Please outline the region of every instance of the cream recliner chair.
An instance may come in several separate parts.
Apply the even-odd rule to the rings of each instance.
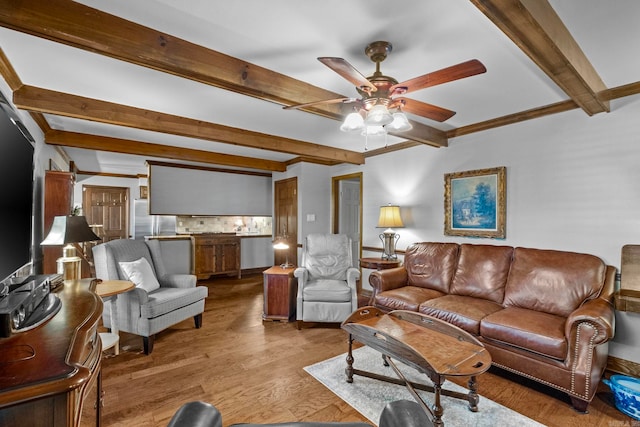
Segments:
[[[342,234],[309,234],[305,239],[300,266],[293,272],[298,281],[297,304],[297,328],[301,328],[303,322],[318,322],[335,323],[344,321],[358,306],[356,283],[360,276],[360,270],[352,266],[352,250],[351,239]]]

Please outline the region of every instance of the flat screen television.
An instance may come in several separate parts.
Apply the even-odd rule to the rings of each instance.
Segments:
[[[3,280],[33,261],[33,250],[34,176],[34,144],[29,140],[30,136],[0,92],[0,280]]]

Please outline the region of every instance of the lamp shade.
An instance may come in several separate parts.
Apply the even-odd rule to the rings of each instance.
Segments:
[[[356,112],[352,112],[346,117],[343,123],[340,127],[340,130],[344,132],[358,132],[364,129],[364,120],[360,113]]]
[[[384,127],[391,131],[395,131],[402,132],[407,131],[412,129],[412,125],[409,122],[405,114],[401,112],[397,112],[392,115],[394,120],[389,124]]]
[[[392,228],[404,227],[400,214],[399,206],[395,205],[389,205],[385,206],[381,206],[379,219],[377,227],[380,228]]]
[[[276,250],[282,250],[289,249],[289,245],[286,242],[282,241],[278,241],[273,244],[273,248]]]
[[[46,246],[65,245],[71,243],[75,243],[101,240],[101,238],[94,233],[89,226],[84,216],[55,216],[50,232],[40,245]]]

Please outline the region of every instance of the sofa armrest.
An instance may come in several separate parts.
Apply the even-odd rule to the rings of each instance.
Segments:
[[[587,323],[596,329],[596,333],[593,339],[593,344],[597,345],[608,341],[614,336],[615,320],[615,313],[611,304],[601,298],[597,298],[586,302],[580,307],[568,316],[565,326],[565,335],[569,341],[576,328],[582,323]]]
[[[395,289],[407,285],[408,275],[404,266],[383,270],[375,271],[369,275],[369,282],[374,290],[374,294],[388,290]]]
[[[195,275],[187,274],[166,274],[163,276],[157,278],[159,282],[161,287],[182,288],[192,288],[196,286],[197,278]]]

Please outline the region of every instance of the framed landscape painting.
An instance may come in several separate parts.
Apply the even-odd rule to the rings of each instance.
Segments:
[[[506,238],[506,167],[501,167],[494,168],[445,174],[445,225],[444,234],[452,236],[481,237],[502,239]]]

